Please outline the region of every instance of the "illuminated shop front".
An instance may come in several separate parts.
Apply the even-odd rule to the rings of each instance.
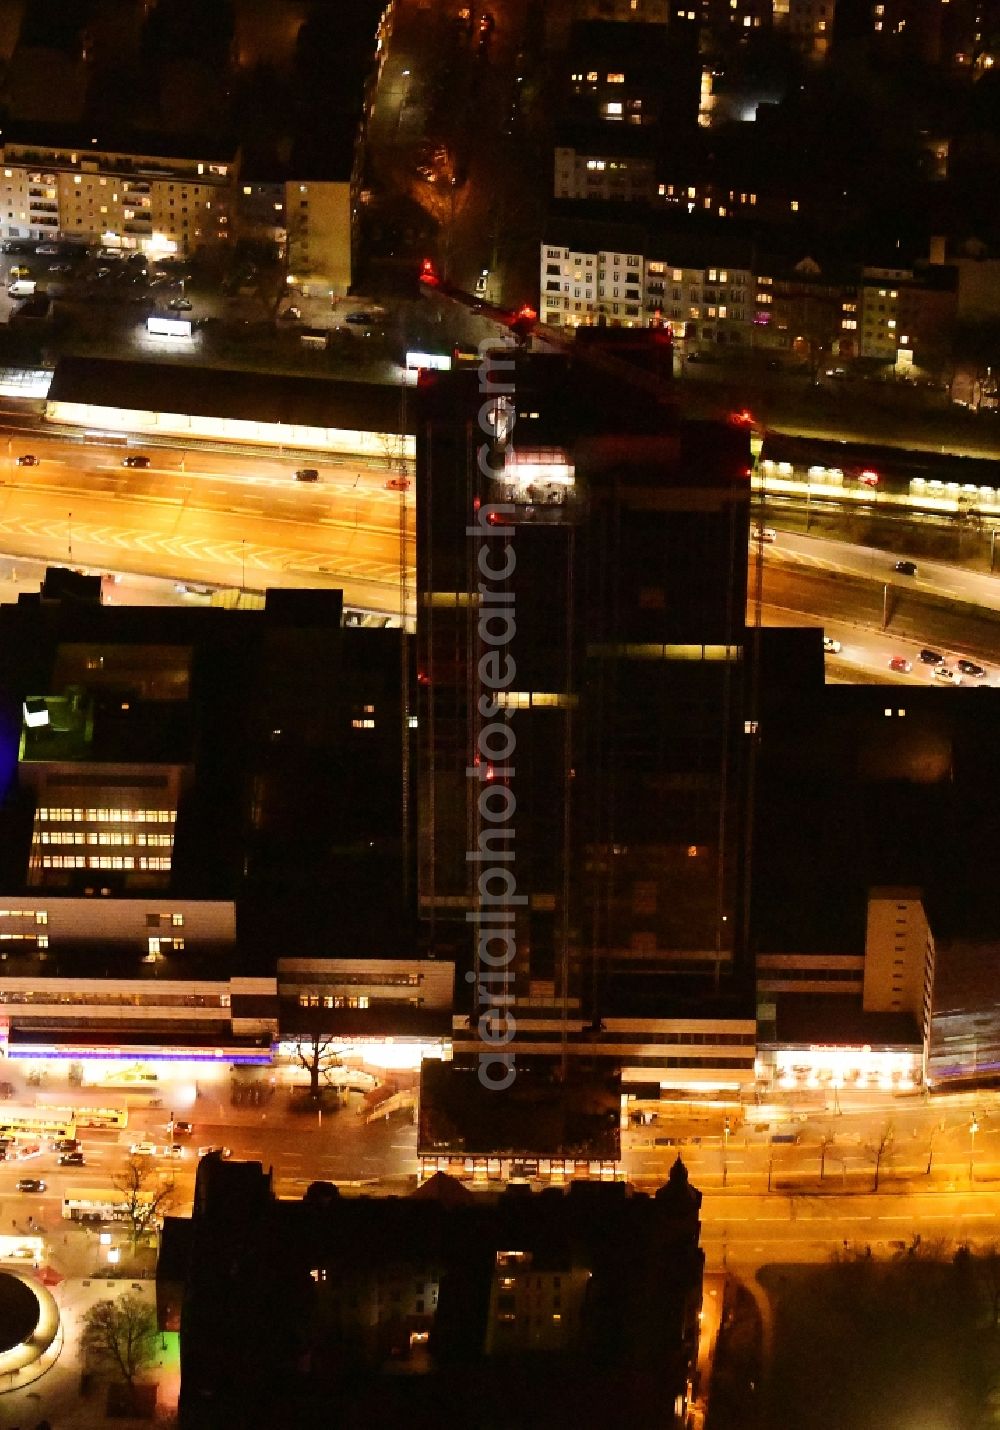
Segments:
[[[374,1073],[417,1071],[425,1059],[450,1060],[452,1055],[451,1038],[361,1037],[344,1036],[322,1040],[330,1058],[350,1068],[370,1069]],[[282,1040],[275,1047],[275,1063],[293,1068],[300,1065],[296,1050],[298,1043],[293,1040]]]
[[[777,1089],[789,1091],[802,1089],[908,1091],[920,1086],[922,1081],[922,1050],[920,1046],[902,1047],[815,1045],[777,1048],[774,1053],[774,1082]]]

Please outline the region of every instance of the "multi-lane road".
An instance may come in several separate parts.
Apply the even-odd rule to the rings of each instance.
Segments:
[[[297,482],[294,471],[306,462],[295,454],[243,454],[175,446],[81,442],[64,436],[0,429],[0,550],[9,555],[58,560],[82,567],[165,576],[250,589],[279,585],[342,587],[348,604],[397,613],[400,605],[401,521],[406,525],[405,561],[407,586],[413,585],[412,494],[386,488],[390,473],[347,459],[309,461],[321,474],[316,482]],[[128,452],[148,455],[150,466],[139,471],[122,465]],[[17,465],[24,454],[39,458],[36,466]]]

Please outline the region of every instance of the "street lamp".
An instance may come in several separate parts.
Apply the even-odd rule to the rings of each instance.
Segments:
[[[728,1142],[731,1132],[731,1126],[729,1117],[727,1116],[724,1122],[723,1164],[722,1173],[722,1184],[724,1188],[727,1184],[728,1162],[727,1158],[728,1150]]]
[[[974,1112],[971,1117],[969,1126],[970,1140],[970,1153],[969,1176],[971,1186],[973,1179],[974,1143],[975,1136],[979,1129],[979,1125]]]

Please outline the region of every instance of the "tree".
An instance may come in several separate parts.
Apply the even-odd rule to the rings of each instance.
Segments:
[[[825,1172],[825,1163],[828,1150],[834,1145],[835,1138],[832,1133],[826,1132],[821,1135],[820,1142],[820,1181],[824,1180]]]
[[[318,1103],[325,1087],[334,1085],[333,1072],[342,1065],[335,1049],[336,1036],[324,1029],[323,1023],[319,1019],[312,1021],[311,1029],[296,1034],[294,1049],[299,1063],[309,1074],[309,1099]]]
[[[148,1158],[131,1156],[124,1171],[112,1178],[114,1187],[123,1195],[122,1212],[129,1227],[134,1250],[143,1236],[153,1229],[172,1203],[174,1191],[173,1181],[161,1182],[154,1177]]]
[[[873,1191],[878,1191],[882,1163],[894,1140],[894,1127],[891,1121],[887,1121],[884,1126],[877,1140],[868,1147],[869,1154],[874,1157],[874,1174]]]
[[[116,1368],[127,1386],[132,1389],[136,1376],[153,1360],[157,1327],[154,1308],[131,1292],[115,1300],[107,1299],[96,1303],[85,1312],[82,1335],[82,1345],[85,1350]]]

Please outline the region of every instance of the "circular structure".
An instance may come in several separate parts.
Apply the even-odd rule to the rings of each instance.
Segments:
[[[10,1269],[0,1270],[0,1394],[28,1385],[43,1375],[59,1357],[64,1341],[58,1307],[50,1291],[32,1276]]]
[[[23,1279],[5,1271],[0,1271],[0,1355],[29,1340],[37,1328],[41,1312],[38,1299],[33,1291]]]

